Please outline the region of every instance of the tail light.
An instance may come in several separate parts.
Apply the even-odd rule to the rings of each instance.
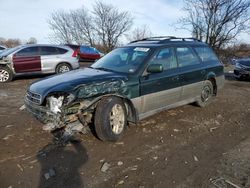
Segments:
[[[73,55],[72,53],[72,57],[77,57],[78,55],[78,50],[74,50]]]

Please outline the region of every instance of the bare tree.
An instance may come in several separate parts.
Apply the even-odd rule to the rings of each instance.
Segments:
[[[6,39],[2,37],[0,37],[0,45],[5,45]]]
[[[131,28],[133,20],[131,16],[128,12],[119,12],[117,8],[113,6],[108,4],[104,4],[103,2],[99,1],[97,1],[94,6],[93,14],[94,14],[95,31],[96,31],[100,41],[102,45],[106,48],[105,52],[111,51],[116,45],[120,37]]]
[[[88,44],[92,46],[95,45],[95,35],[93,23],[93,19],[92,15],[90,15],[88,10],[83,7],[82,8],[77,10],[73,11],[70,12],[70,19],[71,19],[73,24],[72,27],[72,36],[75,42],[79,44],[87,43]]]
[[[37,44],[37,39],[33,37],[30,37],[28,41],[27,40],[26,44]]]
[[[56,11],[52,13],[48,21],[49,26],[53,33],[52,33],[50,37],[54,42],[63,43],[71,43],[73,42],[73,38],[71,33],[72,23],[72,19],[70,19],[70,14],[64,11]]]
[[[20,39],[7,39],[5,42],[5,46],[9,47],[7,48],[12,48],[17,46],[20,45],[21,45],[21,43]]]
[[[52,31],[52,35],[50,37],[54,42],[61,43],[67,43],[88,44],[92,46],[101,46],[105,53],[112,50],[117,44],[120,37],[124,35],[130,28],[132,24],[132,18],[128,12],[121,12],[116,8],[109,4],[105,4],[101,1],[97,1],[93,8],[93,12],[89,12],[85,7],[67,12],[63,11],[56,11],[52,13],[48,21],[48,23]]]
[[[184,9],[187,12],[187,16],[181,19],[180,22],[184,29],[188,29],[192,32],[193,36],[197,38],[206,42],[215,49],[219,49],[229,43],[237,37],[240,33],[244,32],[249,29],[250,17],[249,11],[250,7],[250,0],[184,0],[185,4]],[[191,30],[189,29],[191,25]]]
[[[127,35],[127,39],[130,41],[132,41],[141,40],[141,39],[153,36],[153,35],[150,29],[145,25],[137,27],[136,28],[132,30],[132,32]]]

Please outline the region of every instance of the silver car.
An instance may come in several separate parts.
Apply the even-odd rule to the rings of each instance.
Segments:
[[[14,77],[19,75],[36,74],[61,73],[70,71],[70,70],[79,68],[78,52],[66,46],[50,45],[35,45],[23,45],[13,48],[5,50],[4,52],[0,54],[0,82],[6,82],[11,81]]]

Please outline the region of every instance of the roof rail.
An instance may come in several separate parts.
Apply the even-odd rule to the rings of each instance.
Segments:
[[[185,38],[170,36],[155,36],[157,37],[142,38],[144,39],[136,40],[129,43],[134,43],[142,41],[158,41],[158,43],[161,43],[159,44],[171,41],[194,41],[201,42],[201,40],[195,38],[189,37],[191,38]]]

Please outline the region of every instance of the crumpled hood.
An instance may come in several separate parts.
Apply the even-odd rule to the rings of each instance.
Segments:
[[[55,92],[70,92],[81,85],[86,85],[102,83],[106,81],[110,81],[111,82],[117,80],[123,80],[124,82],[128,78],[124,75],[112,72],[103,71],[90,68],[83,68],[85,69],[80,69],[61,74],[48,77],[41,80],[37,81],[30,85],[29,89],[30,91],[41,95],[43,99],[47,94]]]

